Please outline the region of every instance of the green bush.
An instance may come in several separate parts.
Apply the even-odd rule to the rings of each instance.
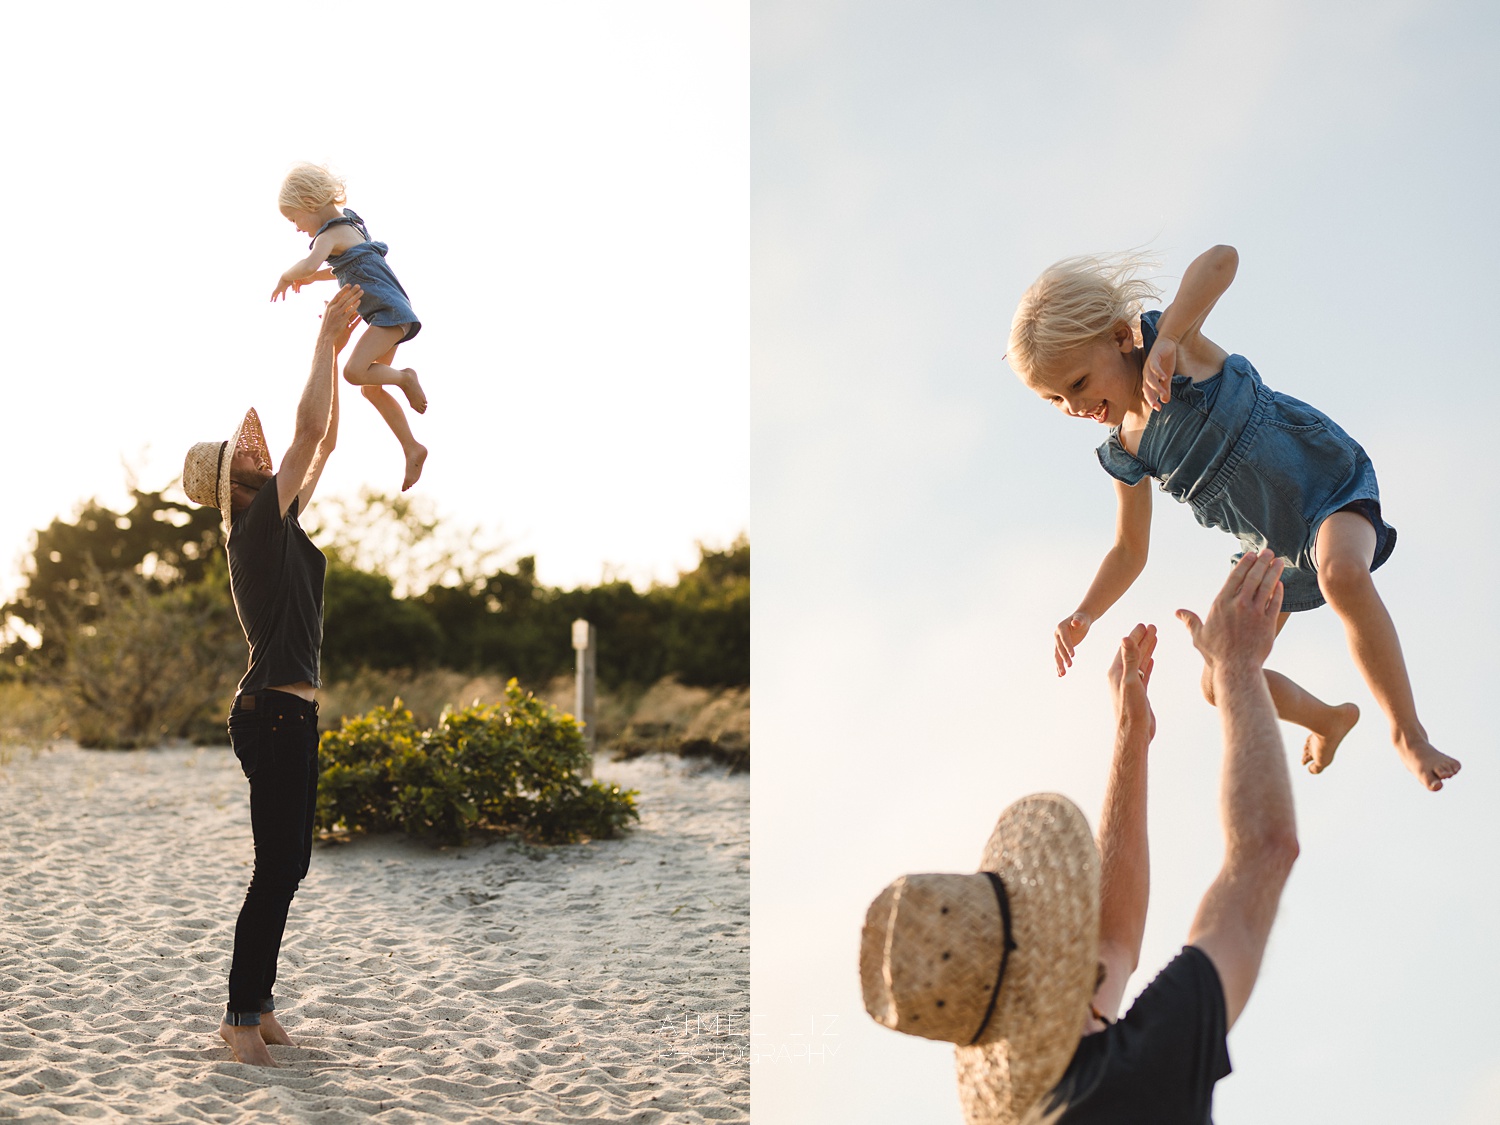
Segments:
[[[62,733],[71,734],[81,746],[93,748],[141,748],[175,737],[220,738],[235,679],[243,668],[243,644],[221,567],[215,578],[153,594],[151,584],[128,570],[105,575],[89,562],[78,590],[53,602],[50,638],[59,651],[55,660],[34,672],[33,682],[54,694],[64,713]]]
[[[391,708],[379,707],[323,734],[320,745],[322,764],[317,803],[317,824],[320,829],[371,832],[397,831],[453,843],[467,842],[473,830],[515,831],[548,844],[618,836],[632,819],[638,819],[633,792],[582,779],[577,772],[588,763],[579,723],[519,688],[514,679],[507,685],[505,705],[477,705],[444,714],[435,729],[421,730],[398,698]]]

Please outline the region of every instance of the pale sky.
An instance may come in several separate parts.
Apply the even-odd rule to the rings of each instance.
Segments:
[[[542,579],[557,584],[597,583],[606,572],[648,582],[696,562],[695,539],[722,546],[748,526],[748,8],[737,0],[572,0],[556,4],[415,5],[309,3],[293,9],[201,4],[25,5],[10,14],[0,91],[9,107],[2,200],[9,218],[3,300],[10,324],[4,417],[12,486],[0,511],[0,599],[13,592],[30,533],[89,497],[123,503],[127,464],[151,490],[173,481],[192,442],[227,437],[247,407],[257,406],[277,456],[289,440],[328,282],[274,306],[268,299],[282,270],[306,254],[307,241],[276,210],[280,178],[299,159],[331,164],[347,178],[349,202],[382,242],[425,327],[397,358],[420,372],[432,406],[413,428],[432,453],[416,490],[455,523],[479,527],[511,557],[534,552]],[[327,495],[400,488],[400,449],[373,409],[354,393],[345,396],[340,446],[323,479]]]
[[[1270,385],[1326,410],[1370,451],[1400,544],[1376,580],[1400,632],[1420,712],[1435,742],[1466,764],[1444,793],[1428,794],[1403,770],[1329,609],[1293,617],[1270,662],[1327,699],[1357,701],[1365,716],[1326,775],[1293,774],[1302,847],[1255,994],[1229,1041],[1235,1073],[1218,1086],[1214,1121],[1472,1125],[1500,1120],[1500,972],[1494,954],[1500,862],[1493,724],[1496,530],[1476,501],[1497,473],[1492,424],[1500,403],[1492,330],[1497,281],[1496,8],[1478,3],[1264,4],[1023,4],[756,0],[752,10],[752,472],[756,534],[753,998],[756,1124],[959,1122],[951,1048],[881,1029],[862,1011],[857,974],[858,933],[869,900],[902,872],[973,870],[994,819],[1008,802],[1038,789],[1070,794],[1096,824],[1113,732],[1104,674],[1119,638],[1141,619],[1163,630],[1152,693],[1161,730],[1151,754],[1152,905],[1135,994],[1177,950],[1220,860],[1217,717],[1197,693],[1199,662],[1172,610],[1207,607],[1235,545],[1158,493],[1147,573],[1091,633],[1067,679],[1052,673],[1051,628],[1075,607],[1113,536],[1114,490],[1093,456],[1104,431],[1046,407],[1000,362],[1015,301],[1046,264],[1067,255],[1151,246],[1161,258],[1168,297],[1191,258],[1217,241],[1239,248],[1240,274],[1204,328],[1212,340],[1249,357]],[[1294,759],[1302,735],[1284,727]]]

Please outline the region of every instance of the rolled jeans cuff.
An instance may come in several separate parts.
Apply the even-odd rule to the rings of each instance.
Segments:
[[[231,1026],[258,1026],[261,1022],[261,1012],[234,1012],[226,1008],[224,1023]]]

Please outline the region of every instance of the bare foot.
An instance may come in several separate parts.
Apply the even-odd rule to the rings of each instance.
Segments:
[[[1338,747],[1343,739],[1360,718],[1360,709],[1354,703],[1346,703],[1328,708],[1333,714],[1333,720],[1324,730],[1311,732],[1305,742],[1302,758],[1302,762],[1311,774],[1318,774],[1331,765]]]
[[[1445,780],[1454,776],[1462,768],[1459,761],[1438,751],[1424,738],[1403,739],[1399,737],[1394,742],[1405,766],[1431,791],[1441,790]]]
[[[236,1061],[250,1065],[273,1067],[278,1065],[272,1058],[258,1028],[254,1026],[239,1026],[221,1023],[219,1033],[233,1052]]]
[[[419,414],[424,414],[428,405],[427,397],[421,386],[416,373],[414,369],[406,368],[401,370],[402,381],[399,385],[413,410]]]
[[[409,490],[417,481],[420,477],[428,452],[427,447],[415,443],[406,456],[406,472],[402,487],[403,492]]]
[[[288,1046],[297,1046],[279,1023],[273,1011],[261,1014],[261,1022],[259,1026],[259,1034],[264,1043]]]

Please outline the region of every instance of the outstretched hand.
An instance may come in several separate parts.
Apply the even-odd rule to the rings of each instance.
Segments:
[[[277,285],[270,298],[272,304],[279,299],[283,299],[286,292],[289,288],[295,293],[300,292],[301,287],[305,283],[304,279],[296,278],[283,274],[279,280]]]
[[[1157,727],[1148,696],[1149,681],[1154,664],[1153,656],[1157,641],[1157,630],[1155,625],[1137,624],[1130,634],[1123,639],[1108,674],[1111,689],[1115,699],[1117,720],[1122,727],[1145,725],[1148,742],[1154,737]]]
[[[1278,558],[1267,548],[1257,552],[1244,554],[1238,561],[1210,609],[1205,621],[1187,609],[1179,609],[1175,615],[1187,626],[1193,642],[1211,671],[1220,668],[1252,667],[1259,670],[1271,651],[1284,592],[1280,579],[1286,560]]]
[[[319,334],[327,338],[331,334],[336,352],[341,351],[348,341],[359,319],[358,306],[364,290],[357,285],[344,285],[326,305]]]
[[[1086,637],[1093,620],[1090,615],[1080,610],[1058,624],[1054,632],[1054,654],[1058,677],[1062,677],[1071,666],[1076,647]]]
[[[1175,372],[1177,343],[1169,337],[1158,336],[1144,364],[1143,371],[1142,392],[1147,406],[1154,412],[1171,399],[1171,380]]]

